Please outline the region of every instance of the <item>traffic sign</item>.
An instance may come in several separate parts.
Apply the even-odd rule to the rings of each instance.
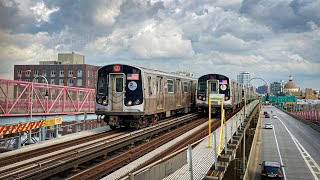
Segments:
[[[278,96],[278,103],[281,102],[286,102],[286,96]]]
[[[287,96],[287,100],[285,101],[290,102],[296,102],[296,97],[294,96]]]

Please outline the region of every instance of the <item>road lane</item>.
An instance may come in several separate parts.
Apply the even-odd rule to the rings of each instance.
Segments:
[[[259,151],[258,160],[259,161],[255,163],[260,163],[265,160],[281,162],[280,155],[285,166],[285,173],[286,179],[290,180],[301,179],[315,179],[308,166],[301,154],[297,145],[296,144],[299,139],[311,138],[309,140],[320,134],[312,132],[301,132],[301,131],[306,130],[310,127],[305,127],[304,128],[305,124],[299,124],[300,121],[296,122],[291,121],[298,121],[294,119],[292,120],[288,115],[277,109],[273,107],[264,107],[262,111],[267,111],[270,115],[272,110],[278,117],[279,119],[273,119],[271,114],[271,118],[262,118],[262,127],[264,128],[264,124],[270,122],[273,124],[274,128],[275,129],[262,129],[262,133],[260,141],[261,143],[261,148],[256,150]],[[261,179],[261,170],[259,166],[253,179]],[[292,124],[292,126],[296,126],[294,130],[291,130],[291,126],[286,124]],[[292,136],[293,136],[297,141],[293,140]],[[308,148],[305,147],[306,151],[311,148]],[[278,143],[279,151],[277,148],[277,142]],[[301,144],[303,147],[307,144]],[[287,125],[288,130],[284,127]],[[280,118],[284,122],[279,121]],[[290,122],[286,122],[287,119]],[[300,137],[302,136],[308,136],[306,137]],[[300,132],[295,132],[299,130]],[[312,156],[312,153],[309,154]],[[292,135],[288,131],[290,131]]]

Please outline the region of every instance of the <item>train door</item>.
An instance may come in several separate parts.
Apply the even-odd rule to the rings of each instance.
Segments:
[[[109,95],[111,103],[111,111],[123,111],[124,99],[124,93],[125,93],[124,89],[125,79],[123,74],[110,74],[110,81],[112,81],[108,84],[112,87],[110,87]]]
[[[190,87],[189,91],[191,96],[191,102],[189,103],[193,104],[194,102],[195,94],[194,93],[195,91],[194,90],[193,81],[190,81]]]
[[[212,80],[208,81],[208,96],[209,98],[209,94],[218,94],[219,82],[218,80]]]
[[[176,79],[176,85],[177,89],[176,94],[176,104],[177,106],[181,106],[182,93],[181,86],[181,80],[180,79]]]
[[[157,87],[158,85],[157,92],[158,90],[157,95],[157,110],[162,110],[164,106],[164,93],[163,88],[164,86],[163,77],[157,77],[157,83],[158,83]]]

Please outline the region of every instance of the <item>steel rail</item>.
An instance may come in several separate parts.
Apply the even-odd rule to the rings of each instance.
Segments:
[[[45,178],[62,171],[73,167],[108,153],[129,145],[137,141],[143,140],[153,134],[158,133],[178,125],[176,123],[183,123],[191,120],[197,118],[197,114],[191,114],[180,117],[164,122],[158,124],[154,126],[146,128],[119,136],[112,139],[108,139],[102,138],[102,140],[97,140],[90,145],[86,144],[78,145],[81,147],[73,147],[65,150],[47,154],[46,156],[42,156],[34,158],[29,161],[25,161],[24,165],[18,163],[0,168],[0,178],[4,178],[15,177],[15,179],[40,179]],[[56,155],[53,157],[51,156]]]
[[[129,150],[122,154],[110,159],[90,168],[83,171],[68,178],[71,180],[74,179],[95,179],[100,178],[107,175],[112,172],[118,169],[124,165],[137,159],[143,155],[157,148],[167,142],[199,125],[207,122],[207,118],[203,122],[199,121],[190,123],[175,130],[164,136],[161,136],[145,144],[139,146],[131,150]],[[203,127],[197,131],[187,137],[183,140],[154,157],[146,161],[135,168],[136,170],[140,168],[144,167],[160,159],[185,147],[189,144],[196,142],[203,138],[207,136],[207,127]],[[220,125],[220,120],[216,120],[211,122],[212,126],[212,132],[217,129]],[[227,117],[227,121],[229,119],[242,108],[238,108],[237,110],[232,113]]]
[[[17,154],[9,155],[11,156],[0,157],[0,161],[1,161],[0,167],[3,167],[12,164],[16,163],[33,158],[39,156],[47,154],[49,152],[57,151],[68,147],[78,145],[84,142],[93,141],[91,140],[98,139],[108,136],[121,132],[121,130],[114,130],[116,131],[105,132],[101,132],[101,133],[85,137],[78,139],[71,140],[50,146],[36,149],[36,150],[22,152]]]
[[[208,120],[204,118],[202,118],[187,124],[164,135],[156,138],[145,144],[142,144],[115,157],[101,163],[95,166],[83,171],[82,172],[68,178],[69,180],[84,179],[95,179],[100,178],[120,168],[128,163],[133,161],[153,150],[168,142],[190,130],[199,125],[202,124]],[[149,160],[148,159],[145,163],[146,164],[150,164]],[[145,165],[140,165],[143,166]]]

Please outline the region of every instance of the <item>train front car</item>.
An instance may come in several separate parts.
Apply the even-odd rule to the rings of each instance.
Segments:
[[[229,110],[233,108],[233,104],[231,94],[231,86],[230,88],[231,81],[229,78],[223,75],[217,74],[209,74],[201,76],[198,80],[198,86],[197,91],[196,104],[198,108],[198,111],[203,113],[206,114],[208,113],[208,99],[210,94],[217,97],[224,98],[224,105],[225,109]],[[211,102],[212,112],[213,113],[220,111],[221,105],[221,100],[215,100]]]
[[[143,91],[142,84],[141,69],[136,67],[125,65],[116,64],[114,65],[109,65],[102,67],[98,70],[98,77],[96,95],[96,106],[95,113],[98,115],[104,115],[104,121],[108,124],[113,128],[124,126],[130,127],[135,120],[140,118],[144,113]]]

